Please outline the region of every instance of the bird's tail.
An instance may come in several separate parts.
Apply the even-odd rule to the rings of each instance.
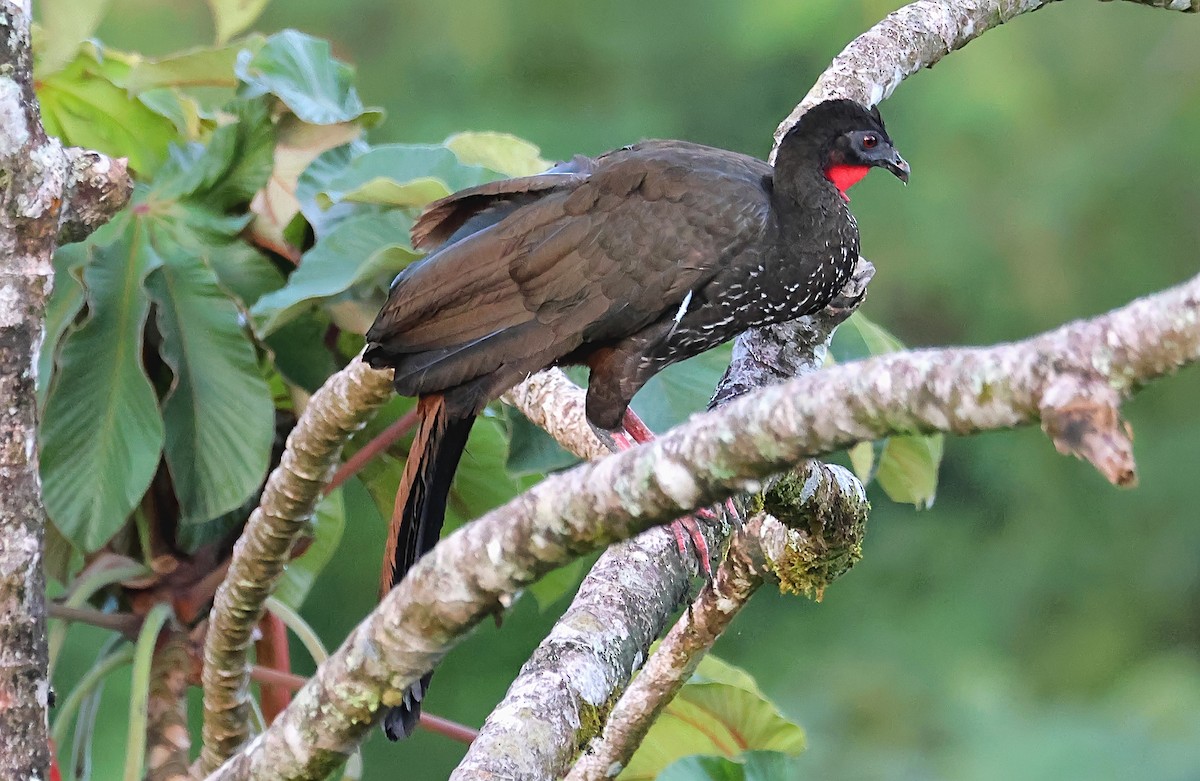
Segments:
[[[418,402],[419,423],[400,484],[384,556],[380,593],[385,594],[402,579],[410,568],[437,543],[443,523],[451,483],[474,420],[474,416],[457,417],[450,414],[443,395],[422,396]],[[391,740],[399,740],[411,734],[419,718],[420,708],[431,674],[427,674],[407,690],[402,704],[391,709],[384,717],[384,731]]]

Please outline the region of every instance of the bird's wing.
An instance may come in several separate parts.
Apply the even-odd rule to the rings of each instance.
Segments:
[[[580,155],[567,162],[561,163],[541,174],[486,183],[459,191],[429,204],[413,225],[411,231],[412,246],[419,249],[433,250],[445,243],[451,243],[499,221],[518,208],[531,203],[553,191],[572,188],[587,179],[595,167],[595,160]]]
[[[572,188],[554,191],[512,212],[501,221],[445,247],[400,275],[367,338],[381,354],[396,359],[410,355],[409,367],[445,387],[470,380],[503,365],[538,369],[587,342],[602,343],[630,335],[675,309],[747,244],[760,238],[770,218],[769,193],[763,179],[772,171],[765,163],[734,153],[678,142],[648,142],[599,158],[592,174]],[[404,366],[397,366],[398,383]]]

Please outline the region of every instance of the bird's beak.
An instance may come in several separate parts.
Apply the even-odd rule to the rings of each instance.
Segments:
[[[907,185],[911,169],[909,163],[893,148],[891,157],[889,159],[882,161],[881,165],[894,174],[899,179]]]

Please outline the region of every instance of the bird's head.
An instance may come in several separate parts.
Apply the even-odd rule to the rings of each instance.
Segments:
[[[890,171],[902,181],[907,183],[910,171],[909,165],[894,147],[877,108],[869,109],[851,100],[838,99],[823,102],[808,110],[780,143],[775,164],[777,182],[789,180],[801,171],[818,171],[835,186],[845,200],[849,200],[846,191],[864,177],[872,167],[880,167]]]

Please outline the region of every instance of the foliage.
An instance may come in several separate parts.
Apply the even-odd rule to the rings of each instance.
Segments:
[[[789,778],[781,774],[805,747],[804,731],[783,717],[747,672],[709,655],[703,659],[695,673],[652,726],[643,743],[618,778],[622,781],[650,781],[654,779],[739,779],[744,776],[758,781]],[[687,757],[695,757],[692,762],[681,761]]]
[[[244,34],[266,3],[214,0],[211,27],[201,4],[118,0],[98,28],[106,0],[42,0],[37,73],[46,124],[69,141],[128,156],[139,178],[138,202],[165,210],[128,215],[84,246],[63,249],[42,366],[99,383],[63,397],[58,378],[40,392],[59,396],[43,436],[66,429],[76,403],[78,438],[46,463],[75,463],[76,496],[102,497],[103,507],[59,495],[55,577],[68,583],[83,565],[82,549],[108,548],[151,563],[165,552],[182,566],[220,547],[249,511],[257,486],[216,485],[222,464],[180,463],[236,409],[239,457],[259,481],[298,405],[354,352],[390,273],[413,258],[404,230],[420,199],[478,175],[526,173],[542,163],[536,148],[507,136],[455,135],[464,125],[505,128],[543,143],[549,158],[602,151],[646,136],[682,137],[765,155],[771,129],[842,43],[896,4],[834,3],[650,4],[627,13],[539,0],[518,6],[376,2],[274,4],[260,26],[322,30],[363,65],[355,103],[347,71],[329,60],[305,72],[325,51],[315,38]],[[1196,461],[1192,375],[1134,405],[1143,488],[1117,496],[1031,434],[950,443],[936,510],[918,514],[877,501],[864,562],[816,607],[759,596],[719,648],[752,671],[783,713],[804,723],[811,747],[802,757],[685,758],[662,777],[757,778],[761,766],[795,762],[792,778],[1186,778],[1200,760],[1194,603],[1200,546],[1186,466]],[[879,269],[866,310],[914,344],[1003,341],[1104,309],[1193,273],[1196,149],[1180,143],[1200,119],[1194,74],[1200,59],[1189,24],[1116,4],[1053,9],[988,36],[931,73],[919,75],[883,106],[892,133],[917,171],[907,193],[869,178],[854,194],[867,252]],[[380,539],[407,442],[400,440],[341,490],[346,534],[320,516],[314,546],[288,570],[304,570],[304,611],[328,642],[338,642],[371,604]],[[479,630],[444,664],[429,708],[466,722],[480,722],[553,617],[522,600],[499,631]],[[527,424],[499,415],[478,426],[455,493],[456,521],[500,501],[569,460]],[[247,385],[265,381],[275,417],[267,447],[240,399],[189,421],[190,402],[213,390],[186,356],[187,328],[169,338],[171,314],[192,305],[223,327],[205,354]],[[890,452],[902,438],[858,450],[853,463],[896,499],[924,505],[941,443]],[[678,368],[637,405],[661,429],[705,404],[722,356],[716,352]],[[119,673],[82,714],[79,737],[96,749],[96,778],[114,777],[123,759],[126,684]],[[244,117],[265,108],[273,165],[265,185],[218,206],[200,196],[221,182],[253,180],[224,166],[250,157]],[[402,751],[422,777],[445,777],[460,748],[421,734],[411,747],[367,746],[367,778]],[[79,626],[62,653],[59,696],[94,663],[104,636]],[[360,159],[426,160],[378,181]],[[367,442],[410,408],[398,398],[350,447]],[[130,589],[106,588],[91,603],[106,610],[131,610]],[[867,351],[853,327],[840,330],[833,352],[842,360]],[[191,161],[208,160],[204,181],[163,181]],[[570,591],[578,573],[567,572],[537,596],[545,604]],[[192,486],[189,520],[178,510],[173,468]],[[299,113],[320,107],[333,124],[314,124]],[[382,125],[366,103],[384,102],[392,121]],[[308,556],[339,545],[327,568]],[[83,41],[93,36],[142,56]],[[130,243],[152,233],[164,247]],[[390,144],[447,137],[441,145]]]

